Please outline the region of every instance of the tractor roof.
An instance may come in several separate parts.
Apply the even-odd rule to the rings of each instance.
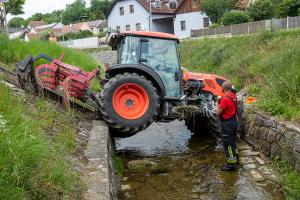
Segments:
[[[175,35],[166,33],[158,32],[140,31],[131,31],[133,32],[129,32],[113,33],[111,34],[108,39],[108,44],[114,48],[112,49],[114,49],[122,37],[130,36],[143,37],[149,37],[163,39],[172,40],[176,40],[179,44],[179,37],[178,39]]]
[[[125,36],[130,35],[135,36],[150,37],[166,39],[179,40],[175,35],[167,33],[157,32],[141,31],[133,31],[131,32],[124,32],[120,33],[120,35],[124,35]]]

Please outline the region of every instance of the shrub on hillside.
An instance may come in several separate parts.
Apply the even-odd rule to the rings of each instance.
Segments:
[[[274,7],[272,1],[270,0],[257,0],[259,1],[255,1],[255,3],[251,4],[252,5],[248,8],[249,14],[250,12],[250,17],[255,21],[269,19],[273,16],[274,11]]]
[[[224,13],[224,14],[222,18],[222,24],[225,25],[237,24],[249,22],[250,21],[250,17],[248,13],[243,11],[232,11],[228,12]]]
[[[91,31],[87,30],[81,30],[78,32],[71,32],[59,37],[58,39],[59,41],[66,40],[70,40],[79,39],[91,37],[93,36],[93,33]]]
[[[213,23],[218,23],[219,21],[222,17],[224,13],[234,9],[237,2],[237,0],[221,0],[223,1],[217,0],[205,0],[201,5],[202,10],[205,12]]]
[[[300,0],[283,0],[283,2],[279,5],[278,12],[278,13],[280,17],[295,16],[299,15],[300,7]]]

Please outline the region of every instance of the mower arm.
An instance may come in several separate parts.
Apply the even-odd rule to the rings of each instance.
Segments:
[[[42,53],[43,54],[40,54],[33,58],[33,62],[34,62],[42,58],[43,58],[49,61],[50,62],[52,62],[54,59],[47,55]]]

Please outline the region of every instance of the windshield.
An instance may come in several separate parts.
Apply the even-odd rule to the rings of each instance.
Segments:
[[[120,64],[138,64],[140,60],[140,62],[148,66],[158,73],[164,83],[166,90],[167,96],[179,96],[181,92],[180,91],[180,81],[175,78],[177,72],[177,76],[180,69],[180,67],[177,50],[177,44],[175,40],[160,39],[152,38],[144,38],[131,36],[127,36],[120,45],[119,52],[120,50],[118,59]],[[140,47],[140,52],[138,51]]]

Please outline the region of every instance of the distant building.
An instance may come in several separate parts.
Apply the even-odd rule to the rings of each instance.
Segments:
[[[9,39],[15,39],[26,40],[26,35],[28,32],[28,30],[26,29],[21,29],[13,31],[10,29],[9,30]]]
[[[115,0],[113,5],[107,17],[108,27],[120,31],[155,31],[169,33],[177,35],[177,37],[182,38],[190,37],[190,33],[192,29],[202,29],[207,27],[210,25],[210,21],[206,14],[201,11],[199,4],[200,4],[200,0],[150,0],[126,0]]]
[[[93,31],[90,27],[87,22],[80,22],[82,23],[78,23],[66,25],[63,26],[62,33],[65,34],[72,32],[77,32],[85,30],[89,30],[89,31],[93,32]]]
[[[45,21],[41,20],[42,21],[30,21],[28,25],[28,29],[30,29],[30,30],[38,26],[46,25],[47,23]]]
[[[97,20],[93,21],[90,21],[86,22],[94,34],[97,35],[101,32],[106,32],[107,30],[107,21],[105,20]]]
[[[236,6],[237,6],[238,9],[242,10],[246,10],[248,8],[250,8],[248,7],[256,1],[257,0],[239,0]]]
[[[46,31],[50,31],[56,34],[57,35],[62,35],[62,31],[64,26],[62,23],[50,23],[52,24],[47,24],[39,26],[34,27],[36,28],[31,29],[31,33],[40,33]]]

